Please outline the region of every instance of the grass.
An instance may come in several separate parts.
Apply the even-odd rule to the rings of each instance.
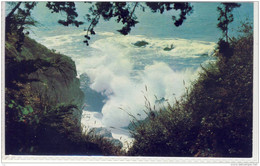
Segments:
[[[145,121],[139,122],[135,122],[135,125],[132,125],[133,129],[132,134],[135,140],[132,148],[129,150],[128,155],[135,156],[161,156],[216,157],[252,157],[252,122],[253,82],[253,34],[248,32],[248,33],[232,40],[231,46],[234,52],[230,58],[226,58],[221,53],[215,53],[220,59],[215,63],[210,64],[207,66],[202,66],[203,71],[200,73],[199,77],[192,85],[183,96],[172,105],[168,103],[168,107],[160,110],[156,110],[158,113],[151,117],[149,116]],[[154,109],[149,105],[147,112]]]
[[[37,113],[38,122],[33,119],[37,117],[30,115],[25,120],[21,121],[13,121],[7,125],[6,140],[6,154],[27,155],[118,155],[122,154],[120,147],[115,147],[113,143],[101,137],[95,137],[88,134],[83,133],[77,122],[78,119],[76,117],[72,118],[74,110],[77,108],[73,105],[62,105],[55,108],[50,109],[48,108],[46,112],[42,113]],[[13,112],[17,110],[12,109]]]

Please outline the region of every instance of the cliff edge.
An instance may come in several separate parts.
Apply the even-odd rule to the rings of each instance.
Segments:
[[[6,154],[38,154],[38,152],[42,152],[46,154],[43,147],[53,146],[53,152],[57,152],[58,147],[52,145],[63,140],[69,144],[70,137],[74,137],[76,133],[81,134],[80,124],[82,111],[80,110],[84,100],[84,95],[80,88],[80,83],[78,78],[74,61],[71,58],[48,49],[34,40],[26,37],[23,44],[21,53],[17,51],[15,44],[17,40],[15,36],[9,36],[5,43],[5,108]],[[47,147],[46,152],[53,154]],[[65,154],[67,150],[62,150]],[[61,144],[58,146],[65,146]],[[71,133],[72,129],[74,133]]]

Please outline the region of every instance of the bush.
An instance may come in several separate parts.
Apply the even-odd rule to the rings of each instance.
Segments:
[[[9,122],[13,122],[6,125],[6,154],[33,155],[122,155],[123,153],[120,147],[116,147],[113,143],[101,137],[93,136],[88,133],[83,133],[81,128],[78,124],[78,119],[73,119],[73,113],[77,108],[73,105],[60,105],[42,114],[38,114],[37,117],[38,121],[33,121],[34,119],[21,120],[16,121],[10,120],[10,116],[7,116]],[[10,112],[16,111],[18,110],[8,108],[7,111]]]
[[[191,132],[197,129],[192,128],[191,122],[191,115],[189,111],[181,111],[182,104],[178,103],[176,104],[179,105],[174,108],[169,105],[168,108],[162,110],[154,117],[150,117],[145,121],[142,122],[138,125],[134,125],[135,127],[132,135],[135,139],[133,145],[133,147],[129,150],[128,155],[153,156],[192,156],[192,152],[189,151],[190,146],[194,143],[195,137],[194,132]]]
[[[233,40],[230,44],[233,51],[228,59],[224,58],[217,54],[220,58],[217,62],[210,64],[206,67],[202,66],[203,72],[201,72],[199,77],[188,90],[186,94],[178,101],[173,105],[159,111],[157,115],[152,119],[150,118],[143,123],[134,126],[133,136],[135,139],[133,147],[129,151],[128,155],[153,156],[179,156],[212,157],[252,157],[252,126],[253,94],[253,36],[251,32],[245,35]]]

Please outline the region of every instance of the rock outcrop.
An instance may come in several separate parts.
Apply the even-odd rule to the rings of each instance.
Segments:
[[[28,98],[27,104],[33,105],[33,109],[37,109],[37,101],[40,105],[45,103],[51,106],[55,106],[63,104],[71,104],[76,105],[79,109],[74,114],[78,120],[79,124],[80,124],[81,113],[80,110],[84,100],[84,95],[80,88],[80,83],[77,77],[77,73],[75,63],[71,58],[61,54],[57,53],[53,50],[46,49],[46,47],[27,37],[25,39],[24,44],[22,48],[22,52],[17,52],[15,48],[15,39],[11,36],[5,44],[5,54],[6,76],[6,87],[10,89],[16,89],[17,84],[20,87],[17,89],[27,89],[27,91],[24,95]]]
[[[98,128],[92,128],[93,136],[99,136],[108,140],[114,145],[121,148],[123,147],[123,145],[121,141],[112,137],[112,135],[111,131],[110,131],[106,128],[100,127]]]
[[[16,155],[118,155],[121,151],[121,147],[116,145],[120,145],[120,141],[113,139],[111,133],[105,132],[111,137],[93,137],[82,133],[81,123],[82,109],[82,105],[84,101],[84,94],[81,90],[80,86],[80,82],[77,76],[75,64],[72,59],[53,50],[49,50],[44,46],[29,38],[25,37],[21,52],[16,51],[16,45],[17,37],[8,35],[5,44],[5,154]],[[96,94],[88,87],[88,91],[84,93],[93,92],[89,94]]]

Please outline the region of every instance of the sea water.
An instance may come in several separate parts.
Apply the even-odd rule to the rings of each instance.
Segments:
[[[59,26],[55,23],[60,16],[55,15],[49,19],[46,19],[46,15],[52,16],[44,7],[41,2],[37,12],[32,13],[34,17],[40,20],[41,26],[32,29],[31,37],[51,49],[69,56],[75,61],[78,75],[81,81],[81,88],[84,92],[86,97],[82,119],[82,126],[86,131],[92,128],[105,128],[111,131],[113,137],[123,142],[125,149],[129,146],[133,140],[127,128],[131,121],[133,116],[141,120],[145,119],[147,116],[145,112],[145,102],[148,100],[152,107],[158,110],[164,106],[167,102],[172,103],[185,93],[185,89],[189,87],[191,83],[197,79],[202,66],[206,66],[209,62],[213,62],[217,59],[213,55],[217,47],[216,43],[221,36],[220,32],[217,28],[217,23],[218,13],[216,9],[219,3],[191,3],[194,7],[194,12],[184,21],[183,25],[177,28],[174,26],[170,16],[175,13],[167,12],[162,15],[145,12],[137,11],[137,15],[139,19],[140,23],[135,26],[129,35],[124,36],[116,32],[121,26],[112,21],[108,22],[102,21],[96,28],[96,36],[91,36],[90,45],[88,47],[83,43],[85,32],[80,28]],[[240,8],[234,10],[235,20],[231,27],[234,29],[230,33],[236,35],[235,29],[239,26],[239,21],[253,18],[253,3],[244,3]],[[83,12],[84,8],[78,3],[79,12]],[[137,46],[136,42],[147,42],[142,46]]]

